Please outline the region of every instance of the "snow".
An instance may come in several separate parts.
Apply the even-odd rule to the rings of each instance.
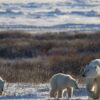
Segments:
[[[100,0],[0,0],[0,29],[19,28],[34,29],[39,28],[55,29],[53,28],[59,29],[61,28],[71,30],[76,30],[76,28],[80,30],[99,30],[100,26]]]
[[[43,84],[39,84],[23,83],[6,83],[4,87],[4,89],[3,96],[0,96],[0,100],[2,99],[3,100],[13,100],[11,99],[15,100],[54,100],[54,99],[54,98],[49,99],[51,98],[49,97],[50,87],[48,83]],[[72,100],[88,100],[88,97],[86,92],[85,85],[80,85],[80,89],[78,90],[74,90],[73,95],[71,99]],[[63,100],[66,100],[67,99],[66,90],[64,93],[64,98]],[[58,100],[58,99],[55,99],[56,100]],[[60,99],[59,100],[62,100]]]

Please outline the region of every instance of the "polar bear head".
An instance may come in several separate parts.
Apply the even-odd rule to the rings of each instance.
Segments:
[[[82,73],[83,78],[84,77],[89,78],[95,78],[99,76],[100,74],[100,66],[97,64],[91,64],[91,62],[88,66],[87,64]]]
[[[73,88],[78,89],[79,89],[78,85],[78,81],[75,80],[75,79],[71,79],[73,80],[70,80],[70,84]]]

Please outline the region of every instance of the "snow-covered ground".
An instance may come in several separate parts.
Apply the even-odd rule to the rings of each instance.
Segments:
[[[49,96],[50,88],[49,84],[41,84],[35,85],[37,84],[23,83],[6,83],[5,85],[3,95],[5,96],[0,96],[0,100],[2,99],[3,100],[13,100],[11,99],[16,100],[54,100],[54,99],[50,99]],[[71,100],[88,100],[88,97],[86,91],[85,86],[80,85],[80,89],[78,90],[74,90],[73,96],[72,96]],[[63,100],[68,100],[66,99],[67,97],[66,92],[64,92],[64,94],[65,98]],[[55,99],[57,100],[61,100],[62,99]]]
[[[52,29],[63,30],[63,29],[71,31],[69,30],[99,30],[100,28],[100,0],[0,0],[0,29],[7,29],[11,28],[14,29],[14,28],[18,29],[22,29],[24,28],[32,30],[45,29]]]

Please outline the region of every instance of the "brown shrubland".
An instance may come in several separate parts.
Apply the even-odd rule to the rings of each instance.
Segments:
[[[78,33],[70,34],[66,32],[58,33],[54,33],[36,34],[34,35],[26,32],[20,31],[1,31],[0,34],[0,76],[1,76],[9,82],[35,82],[33,83],[42,82],[48,82],[51,76],[56,73],[67,73],[71,74],[75,77],[81,79],[81,75],[80,70],[82,68],[91,60],[96,58],[100,58],[100,34],[99,32],[91,34],[85,33]]]

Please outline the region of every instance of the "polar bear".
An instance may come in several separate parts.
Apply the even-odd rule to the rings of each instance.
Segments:
[[[2,79],[2,77],[0,77],[0,94],[1,96],[4,88],[5,80]]]
[[[94,99],[96,98],[96,99],[100,98],[100,84],[99,86],[100,82],[100,59],[94,59],[96,60],[92,60],[88,65],[87,64],[83,71],[82,76],[86,78],[86,86],[87,92],[90,97]]]
[[[73,88],[78,89],[78,84],[76,80],[70,75],[66,74],[59,73],[54,75],[53,75],[50,81],[51,89],[50,93],[50,97],[55,97],[62,98],[63,94],[62,93],[64,89],[67,89],[68,95],[68,97],[71,97],[73,92]]]

